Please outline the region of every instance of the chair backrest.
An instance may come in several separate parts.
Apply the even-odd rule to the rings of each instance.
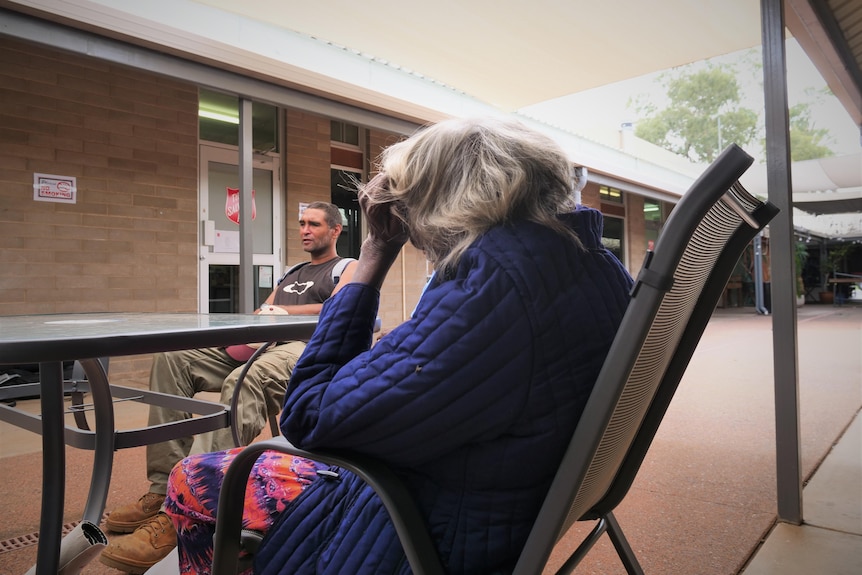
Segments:
[[[737,181],[753,159],[733,144],[710,166],[679,201],[663,229],[653,252],[649,253],[632,291],[633,296],[582,416],[517,565],[515,573],[540,573],[555,544],[576,521],[597,518],[614,509],[627,493],[698,342],[739,257],[752,238],[776,215],[778,209],[749,195]]]

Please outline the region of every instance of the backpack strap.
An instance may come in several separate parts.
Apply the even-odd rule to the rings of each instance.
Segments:
[[[335,265],[332,271],[332,279],[334,285],[338,285],[341,276],[343,272],[350,263],[358,260],[352,258],[343,258]]]

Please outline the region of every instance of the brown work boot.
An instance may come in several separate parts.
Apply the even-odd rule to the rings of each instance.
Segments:
[[[131,534],[113,539],[101,553],[100,562],[110,567],[136,575],[142,574],[152,566],[166,557],[177,546],[177,538],[175,529],[169,517],[163,512],[159,512]]]
[[[122,533],[129,533],[134,532],[137,528],[146,523],[159,512],[165,499],[165,495],[149,492],[141,497],[137,502],[120,507],[112,511],[105,521],[105,526],[108,531]]]

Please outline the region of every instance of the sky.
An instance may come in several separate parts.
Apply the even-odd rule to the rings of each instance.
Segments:
[[[661,109],[667,101],[661,79],[662,71],[575,94],[525,108],[520,112],[540,120],[552,118],[555,125],[593,140],[615,146],[619,140],[618,130],[623,122],[637,122],[635,108],[628,103],[639,97],[651,102]],[[860,132],[838,99],[830,94],[815,102],[805,95],[806,90],[826,88],[826,83],[795,40],[787,39],[788,99],[791,106],[803,100],[812,102],[811,108],[814,127],[828,129],[831,141],[824,142],[838,155],[851,154],[860,152]],[[735,64],[739,71],[738,80],[746,96],[742,102],[743,106],[759,112],[761,125],[763,121],[763,100],[761,78],[751,67],[739,63],[746,59],[760,61],[760,53],[747,50],[709,60],[726,64]],[[747,146],[745,150],[757,158],[761,155],[760,145],[755,144]],[[695,63],[691,67],[705,66],[705,63]]]

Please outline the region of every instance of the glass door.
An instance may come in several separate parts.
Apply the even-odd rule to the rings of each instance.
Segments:
[[[342,232],[337,241],[337,254],[342,257],[349,257],[358,259],[362,242],[361,229],[361,214],[356,193],[352,191],[355,187],[354,180],[362,181],[362,172],[358,171],[338,169],[331,169],[331,201],[338,207],[341,214],[343,227]]]
[[[200,234],[199,307],[201,313],[235,313],[239,311],[239,222],[242,215],[239,208],[238,152],[234,149],[201,145],[200,164]],[[283,246],[282,197],[281,199],[277,158],[255,154],[253,162],[253,207],[252,214],[254,297],[255,306],[259,306],[273,289],[275,280],[281,272],[281,257]]]

